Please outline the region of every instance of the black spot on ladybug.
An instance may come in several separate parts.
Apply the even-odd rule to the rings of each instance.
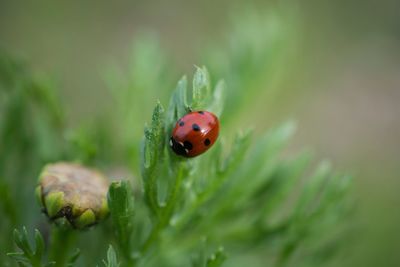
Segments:
[[[211,142],[208,138],[207,139],[206,138],[204,142],[205,146],[209,146]]]
[[[190,150],[194,147],[193,146],[192,143],[188,141],[184,141],[183,145],[184,143],[184,148]]]
[[[183,121],[179,121],[179,126],[184,126],[185,123]]]
[[[205,113],[202,111],[198,111],[198,113],[203,115]]]
[[[195,131],[200,131],[201,129],[199,125],[195,123],[192,125],[192,129]]]

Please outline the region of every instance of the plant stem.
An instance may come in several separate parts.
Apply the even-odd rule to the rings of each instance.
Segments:
[[[70,229],[66,229],[60,228],[56,226],[53,226],[51,235],[50,258],[51,260],[56,262],[55,267],[63,267],[67,264],[66,263],[71,246],[74,241],[76,236],[75,235]]]
[[[141,250],[141,254],[145,254],[149,249],[153,243],[157,240],[159,236],[161,231],[168,225],[173,214],[174,209],[179,199],[180,191],[184,176],[184,168],[183,164],[179,164],[177,168],[177,175],[172,189],[168,198],[166,206],[162,210],[161,215],[158,222],[152,230],[148,238],[145,242]]]

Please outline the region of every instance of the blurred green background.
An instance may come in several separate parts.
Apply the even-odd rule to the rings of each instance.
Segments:
[[[123,70],[129,65],[133,43],[148,33],[173,65],[176,81],[184,73],[191,73],[195,65],[208,65],[219,58],[210,51],[223,51],[235,42],[230,37],[233,25],[251,20],[254,13],[261,16],[273,10],[284,24],[285,57],[279,59],[274,74],[267,77],[265,88],[261,86],[258,94],[235,121],[235,125],[252,126],[259,132],[284,119],[293,118],[298,121],[298,131],[291,149],[310,145],[318,156],[331,159],[337,168],[352,173],[355,177],[354,193],[357,203],[354,244],[342,260],[346,266],[400,266],[400,197],[399,190],[400,152],[400,2],[396,1],[227,1],[99,1],[0,1],[0,48],[26,61],[35,71],[54,78],[67,110],[68,122],[73,126],[90,119],[95,114],[113,109],[109,99],[106,77],[110,67],[115,66]],[[142,133],[143,126],[141,122],[136,125],[138,134]],[[160,92],[172,88],[159,88]]]

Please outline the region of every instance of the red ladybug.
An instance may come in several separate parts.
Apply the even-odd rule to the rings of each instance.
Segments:
[[[187,158],[198,156],[206,151],[214,144],[218,137],[219,131],[219,122],[217,117],[213,113],[205,111],[195,111],[187,114],[178,120],[175,127],[172,132],[172,135],[170,139],[170,146],[176,154]]]

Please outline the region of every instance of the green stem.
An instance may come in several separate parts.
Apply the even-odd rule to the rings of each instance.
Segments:
[[[175,181],[167,202],[167,204],[162,210],[161,215],[158,222],[151,232],[148,238],[145,242],[141,250],[140,254],[144,254],[148,251],[151,246],[159,237],[160,233],[168,224],[173,214],[174,209],[179,199],[181,187],[183,181],[184,175],[184,168],[182,164],[179,164]]]
[[[56,262],[55,267],[62,267],[66,266],[66,263],[71,247],[75,240],[75,235],[72,231],[74,230],[60,228],[56,226],[53,226],[51,236],[50,257],[49,255],[50,260]]]
[[[156,179],[157,177],[156,173],[157,166],[153,167],[152,168],[146,176],[147,176],[149,181],[146,181],[145,185],[146,189],[145,190],[146,196],[150,205],[152,210],[156,216],[159,216],[159,212],[160,208],[157,198],[158,194]]]
[[[176,225],[177,230],[178,229],[182,229],[189,220],[198,209],[205,203],[219,190],[226,180],[231,174],[231,173],[236,169],[231,167],[237,165],[235,164],[230,164],[230,166],[222,173],[218,174],[217,179],[214,179],[212,183],[200,194],[199,194],[197,198],[194,202],[181,217],[178,221]]]

